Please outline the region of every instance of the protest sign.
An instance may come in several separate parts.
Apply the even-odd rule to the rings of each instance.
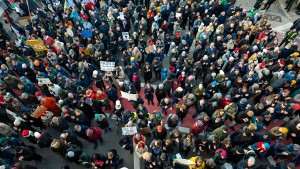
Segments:
[[[114,71],[115,69],[115,62],[100,61],[100,67],[102,71]]]
[[[190,160],[186,159],[174,159],[174,163],[177,163],[188,166],[192,166],[196,165],[196,163]]]
[[[134,127],[122,127],[122,135],[133,135],[137,133],[137,129],[136,126],[132,126]]]
[[[130,101],[136,101],[136,99],[137,101],[136,94],[131,94],[121,91],[121,97],[129,100]]]
[[[150,46],[145,49],[146,53],[148,53],[154,50],[154,46]]]
[[[41,41],[37,40],[27,40],[27,42],[26,40],[27,44],[31,46],[34,50],[34,51],[38,52],[48,50],[48,49]]]
[[[129,33],[127,32],[122,32],[122,36],[124,41],[128,41],[130,38]]]
[[[39,82],[43,83],[41,84],[47,84],[45,85],[52,84],[51,80],[48,78],[37,78]]]

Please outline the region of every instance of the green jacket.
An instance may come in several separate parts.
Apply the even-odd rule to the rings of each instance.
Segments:
[[[232,104],[227,105],[224,107],[224,111],[226,114],[226,115],[231,117],[231,116],[236,114],[238,111],[237,105],[234,103],[230,103]]]
[[[228,137],[229,133],[228,131],[226,134],[223,132],[223,126],[225,125],[221,126],[215,129],[212,133],[214,136],[215,137],[220,138],[218,139],[222,140]]]

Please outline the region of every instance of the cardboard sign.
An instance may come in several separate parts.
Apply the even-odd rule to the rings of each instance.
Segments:
[[[124,41],[128,41],[130,38],[129,33],[127,32],[122,32],[122,36]]]
[[[122,135],[133,135],[137,133],[137,129],[136,126],[132,126],[134,127],[122,127]]]
[[[41,105],[40,106],[39,105],[31,115],[33,117],[37,119],[42,116],[42,115],[46,113],[47,109],[45,106]]]
[[[20,26],[24,27],[30,24],[31,20],[30,16],[22,16],[24,17],[20,17],[18,20],[18,21],[20,25]]]
[[[130,101],[136,101],[136,99],[137,101],[136,94],[131,94],[121,91],[121,97],[129,100]]]
[[[48,50],[48,49],[43,43],[38,40],[28,40],[26,41],[28,45],[29,45],[37,52]]]
[[[102,71],[114,71],[115,69],[115,62],[100,61],[100,67]]]
[[[37,78],[39,82],[43,83],[41,84],[47,84],[45,85],[52,84],[51,80],[48,78]]]
[[[145,49],[146,53],[148,53],[154,50],[154,46],[150,46]]]
[[[188,166],[192,166],[196,165],[196,163],[187,159],[174,159],[174,162],[177,163]]]

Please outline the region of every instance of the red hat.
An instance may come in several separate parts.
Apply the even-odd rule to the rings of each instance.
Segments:
[[[44,67],[48,67],[49,65],[49,63],[48,62],[44,62],[43,65]]]
[[[26,130],[26,129],[22,131],[22,136],[24,137],[28,137],[29,135],[29,130]]]
[[[265,62],[261,62],[263,63],[260,63],[260,68],[266,67],[264,66],[266,65]]]
[[[173,66],[171,66],[170,65],[169,70],[174,73],[175,71],[175,67]]]
[[[282,59],[279,63],[282,65],[285,65],[285,61],[283,60]]]
[[[38,91],[35,93],[36,98],[37,97],[38,97],[42,96],[42,93]]]
[[[237,47],[233,50],[236,52],[240,51],[239,50],[239,48]]]
[[[180,37],[180,36],[179,32],[176,32],[175,35],[176,37]]]

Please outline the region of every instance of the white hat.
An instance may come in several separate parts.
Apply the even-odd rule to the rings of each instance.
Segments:
[[[224,75],[225,74],[224,71],[220,70],[220,75]]]
[[[116,109],[120,109],[121,108],[121,104],[120,100],[117,100],[116,103],[115,107]]]
[[[67,156],[71,158],[74,157],[74,152],[73,151],[69,151],[67,154]]]
[[[24,62],[22,65],[23,70],[24,69],[28,67],[27,66]]]
[[[38,139],[39,137],[40,139],[41,134],[38,132],[34,132],[34,137]]]
[[[98,72],[99,71],[95,70],[93,72],[93,77],[97,77],[98,76]]]
[[[15,125],[17,126],[21,124],[21,120],[18,118],[16,118],[14,122],[14,126]]]
[[[183,91],[183,88],[179,87],[176,89],[176,91],[181,92]]]

